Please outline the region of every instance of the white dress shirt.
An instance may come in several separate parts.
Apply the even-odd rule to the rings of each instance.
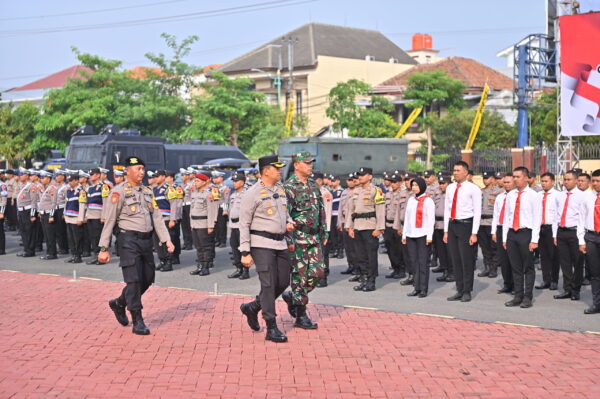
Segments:
[[[507,193],[508,192],[504,191],[496,197],[494,205],[493,216],[491,230],[491,234],[496,234],[497,227],[502,226],[506,220],[507,215],[506,214],[506,208],[504,215],[503,223],[500,223],[500,216],[502,208],[505,203],[505,199],[507,198]]]
[[[577,234],[578,236],[579,245],[585,245],[584,235],[586,230],[595,231],[594,224],[594,217],[595,207],[596,201],[600,193],[594,190],[586,190],[583,194],[581,209],[581,220],[578,224]]]
[[[407,237],[416,238],[426,236],[426,240],[431,241],[433,236],[435,221],[435,204],[431,197],[424,198],[423,209],[422,227],[416,227],[416,218],[419,201],[413,196],[407,200],[403,234]],[[419,198],[421,198],[426,194],[422,194]]]
[[[544,194],[548,193],[546,198],[545,221],[543,213],[540,223],[544,222],[548,225],[552,225],[554,221],[556,210],[556,197],[561,192],[553,188],[547,191],[547,192],[543,190],[538,192],[540,204],[543,212],[544,209],[543,204]]]
[[[584,193],[576,187],[570,191],[565,190],[557,193],[555,202],[556,210],[553,222],[553,238],[556,238],[558,229],[562,218],[564,206],[567,198],[568,193],[570,193],[566,217],[566,223],[564,227],[570,228],[577,227],[581,219],[581,211],[583,195]]]
[[[537,192],[527,186],[522,192],[520,199],[519,229],[528,228],[532,230],[531,243],[538,243],[541,220],[541,209],[539,197]],[[516,204],[519,194],[519,190],[515,189],[508,193],[506,205],[503,233],[503,242],[506,243],[509,229],[513,229],[513,221],[515,216]]]
[[[456,211],[456,220],[473,218],[472,234],[477,234],[479,229],[481,217],[482,203],[482,193],[480,187],[468,181],[464,181],[458,191]],[[448,232],[448,228],[451,216],[452,205],[456,188],[457,190],[458,183],[454,182],[447,187],[445,199],[444,226],[444,232]]]

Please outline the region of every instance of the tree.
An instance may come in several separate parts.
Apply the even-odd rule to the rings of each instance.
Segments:
[[[34,154],[32,150],[32,143],[37,140],[34,130],[36,124],[40,117],[40,111],[35,105],[27,101],[14,109],[11,104],[0,104],[0,153],[6,158],[8,165],[14,165],[15,161],[21,158],[31,158]]]
[[[557,92],[556,89],[548,93],[543,93],[535,99],[534,104],[529,108],[530,136],[530,142],[535,145],[543,143],[547,145],[554,145],[556,141],[557,127]]]
[[[431,158],[433,146],[433,142],[431,124],[431,117],[435,109],[438,111],[443,107],[453,110],[464,107],[463,94],[465,87],[463,83],[455,79],[450,78],[442,70],[422,73],[415,73],[408,78],[407,84],[407,88],[404,93],[404,98],[414,100],[407,105],[411,108],[423,107],[424,111],[424,115],[419,121],[425,125],[427,137],[427,168],[432,168],[432,163]]]

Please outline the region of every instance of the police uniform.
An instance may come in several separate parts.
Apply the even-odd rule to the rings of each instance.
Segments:
[[[93,259],[87,262],[87,264],[99,264],[97,257],[99,250],[99,246],[98,246],[100,235],[102,231],[102,219],[104,198],[106,198],[110,190],[109,186],[99,180],[97,183],[88,185],[86,191],[87,201],[85,205],[85,215],[84,220],[86,221],[85,228],[90,239],[91,251],[93,255]],[[98,174],[100,173],[99,169],[92,169],[89,174]]]
[[[9,198],[8,187],[6,183],[2,182],[0,185],[0,215],[2,216],[0,219],[0,255],[5,255],[5,238],[4,225],[7,213],[8,200]]]
[[[66,190],[66,205],[64,211],[64,216],[68,235],[69,247],[72,257],[65,262],[70,263],[81,263],[82,259],[84,232],[85,227],[83,225],[85,205],[87,202],[87,195],[85,189],[79,185],[72,189],[70,183]],[[70,176],[68,180],[78,179],[78,176]]]
[[[61,184],[57,183],[56,190],[56,202],[55,200],[56,208],[54,214],[54,219],[56,235],[56,240],[58,248],[58,254],[64,255],[69,254],[69,248],[67,234],[67,227],[64,218],[64,211],[66,204],[66,190],[68,189],[68,185],[66,181],[66,172],[58,169],[54,171],[56,177],[57,176],[61,175],[65,177],[65,181]]]
[[[159,186],[154,187],[153,192],[159,211],[163,218],[163,222],[169,233],[171,241],[175,244],[179,237],[177,229],[179,228],[177,204],[178,200],[178,195],[175,188],[165,183]],[[167,252],[166,247],[160,244],[160,238],[155,229],[154,242],[154,247],[157,253],[160,263],[156,270],[167,271],[172,271],[173,257],[178,256],[177,247],[172,255]],[[169,228],[169,222],[175,222],[174,228]],[[163,171],[159,171],[159,174],[166,173]]]
[[[267,332],[266,339],[275,342],[286,342],[287,338],[277,327],[275,301],[289,285],[290,279],[291,264],[286,239],[286,224],[293,222],[288,214],[287,199],[282,185],[278,182],[271,187],[260,180],[243,194],[240,212],[240,249],[242,256],[251,255],[255,264],[261,286],[260,292],[255,301],[241,305],[241,311],[246,317],[251,328],[257,332],[260,328],[257,317],[259,312],[262,308],[262,315],[267,324]],[[286,165],[280,161],[278,156],[266,156],[259,159],[259,165],[260,169],[271,166],[281,168]]]
[[[85,217],[85,210],[83,210],[83,218],[82,239],[81,243],[82,249],[82,257],[90,257],[92,249],[92,243],[89,231],[86,224]],[[90,176],[89,173],[79,169],[80,184],[81,188],[85,191],[87,195],[87,189],[89,186],[88,180]],[[84,182],[80,182],[82,178],[85,178]],[[87,198],[86,196],[86,202]]]
[[[34,222],[34,228],[33,226],[35,247],[37,252],[42,252],[43,250],[44,235],[42,227],[41,218],[37,212],[36,212],[36,216]],[[37,197],[36,201],[39,201],[39,197],[40,198],[45,188],[44,187],[39,180],[39,178],[41,171],[36,170],[32,170],[32,176],[34,176],[34,183],[37,190]],[[37,211],[37,202],[36,203],[36,211]]]
[[[18,178],[15,174],[13,170],[7,170],[6,172],[7,178],[6,182],[7,190],[7,203],[4,215],[5,215],[5,223],[8,231],[15,231],[17,226],[16,200],[18,192],[17,188],[18,184]]]
[[[228,217],[226,213],[227,211],[228,196],[230,191],[228,187],[224,184],[219,185],[213,184],[213,187],[217,188],[219,192],[219,208],[218,213],[217,224],[215,228],[215,245],[219,247],[225,247],[227,240],[227,223]],[[223,172],[213,171],[212,173],[212,177],[218,177],[223,176]]]
[[[409,275],[408,278],[402,281],[400,285],[412,285],[414,282],[414,265],[411,261],[409,255],[407,245],[402,243],[402,239],[407,202],[410,197],[414,195],[413,193],[406,188],[406,184],[403,184],[400,189],[400,193],[398,199],[398,204],[396,216],[394,218],[393,228],[397,233],[400,240],[400,248],[406,271]],[[404,181],[409,182],[417,176],[412,173],[408,172],[404,174]]]
[[[191,195],[190,216],[190,221],[192,232],[193,241],[197,252],[197,269],[189,274],[204,276],[209,274],[209,269],[214,259],[215,233],[214,229],[216,224],[219,204],[218,198],[213,197],[213,188],[205,186],[202,190],[195,189]],[[210,180],[205,174],[199,173],[194,176],[204,181]],[[209,234],[208,229],[214,230]]]
[[[338,218],[340,211],[340,204],[341,196],[344,190],[343,188],[339,187],[337,189],[333,188],[331,189],[332,197],[332,215],[331,226],[332,226],[328,242],[331,251],[330,253],[331,257],[335,257],[341,260],[344,256],[343,233],[337,229],[338,223]],[[339,179],[332,175],[329,178],[333,181]]]
[[[393,227],[395,219],[397,215],[402,193],[401,188],[395,191],[391,190],[385,194],[386,208],[384,240],[386,247],[388,256],[393,272],[385,277],[388,278],[399,279],[405,277],[405,267],[404,260],[402,256],[401,239]],[[388,177],[389,181],[396,182],[401,181],[401,177],[393,174]]]
[[[183,238],[183,250],[191,250],[193,247],[193,243],[191,227],[190,220],[190,215],[191,195],[195,187],[194,183],[191,177],[189,179],[183,187],[184,195],[182,207],[181,229]],[[190,176],[193,174],[186,169],[180,169],[181,174],[186,176]]]
[[[36,208],[38,193],[37,186],[29,180],[20,185],[20,189],[17,195],[17,205],[19,225],[23,246],[23,252],[18,254],[18,256],[29,257],[35,256],[35,244],[34,221],[30,219],[35,218],[37,212]],[[21,170],[21,175],[25,174],[29,177],[31,171]]]
[[[228,278],[238,278],[242,280],[249,278],[249,269],[243,266],[241,262],[241,253],[239,249],[240,242],[239,221],[242,197],[247,188],[243,187],[239,190],[233,190],[229,196],[228,205],[228,210],[230,234],[230,242],[233,258],[233,264],[236,268],[236,271],[228,276]],[[236,172],[232,177],[232,181],[245,181],[246,179],[243,172]]]
[[[349,201],[356,187],[350,188],[348,187],[341,192],[337,225],[338,231],[341,231],[342,240],[346,253],[348,268],[340,274],[355,274],[355,276],[350,280],[357,279],[353,281],[357,281],[360,276],[359,268],[356,262],[355,242],[354,238],[350,237],[346,228],[345,227],[345,221],[348,217],[348,211]],[[347,181],[353,180],[356,178],[353,172],[348,175]]]
[[[481,189],[482,193],[482,203],[481,222],[477,236],[479,245],[481,249],[483,257],[483,264],[484,268],[482,272],[478,273],[478,277],[488,277],[493,278],[497,277],[497,270],[498,266],[496,263],[496,245],[491,238],[492,232],[491,228],[494,208],[496,198],[502,191],[493,183],[490,188],[485,187]],[[495,173],[491,171],[487,171],[483,173],[483,179],[494,178]]]
[[[127,325],[128,321],[125,311],[125,306],[131,313],[134,333],[146,335],[150,333],[145,325],[142,316],[142,304],[141,297],[152,284],[155,277],[155,268],[152,248],[153,244],[152,237],[155,230],[162,246],[169,241],[170,237],[151,190],[143,185],[136,186],[130,182],[123,182],[113,188],[107,204],[106,218],[100,239],[101,252],[107,251],[114,226],[117,225],[120,231],[118,241],[120,258],[119,262],[126,285],[123,289],[119,297],[109,301],[109,305],[121,325]],[[125,162],[126,167],[144,165],[143,161],[136,157],[128,157]]]
[[[444,274],[437,278],[436,281],[453,282],[454,280],[454,273],[452,265],[450,261],[448,252],[447,245],[443,240],[444,232],[444,222],[445,192],[440,188],[440,193],[437,198],[437,201],[434,201],[435,205],[435,220],[433,242],[439,262],[439,266],[437,269],[433,269],[432,272],[441,272]],[[438,178],[440,184],[449,183],[451,182],[451,177],[442,175]]]
[[[55,214],[57,206],[56,203],[58,191],[56,182],[52,181],[45,188],[40,197],[38,204],[38,212],[40,216],[43,232],[46,242],[46,255],[41,258],[46,260],[57,259],[56,230],[57,222],[56,224]],[[43,177],[52,177],[51,173],[43,171],[41,175]]]
[[[381,189],[371,183],[366,186],[358,186],[349,202],[349,211],[350,217],[346,222],[347,227],[354,230],[361,274],[363,275],[362,282],[359,286],[353,287],[358,291],[375,291],[375,281],[378,274],[378,238],[372,235],[375,230],[385,231],[385,198]],[[368,174],[372,174],[372,169],[363,167],[356,173],[360,176]]]

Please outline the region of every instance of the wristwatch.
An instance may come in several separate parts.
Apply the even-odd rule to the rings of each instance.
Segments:
[[[100,252],[104,252],[108,251],[108,248],[106,247],[100,247]]]
[[[243,256],[247,256],[251,254],[249,251],[242,251],[241,254]]]

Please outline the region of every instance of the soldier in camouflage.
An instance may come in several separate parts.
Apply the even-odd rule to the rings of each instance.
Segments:
[[[322,246],[326,244],[328,236],[326,229],[326,219],[323,200],[319,187],[311,177],[314,159],[309,152],[301,152],[292,156],[294,168],[294,175],[284,184],[284,188],[288,202],[288,211],[295,225],[291,244],[295,245],[291,257],[292,262],[291,283],[291,291],[285,292],[282,296],[287,303],[290,314],[296,318],[294,326],[305,329],[317,329],[317,324],[312,322],[306,315],[306,305],[309,301],[308,295],[317,285],[324,276],[325,267],[322,252]]]

